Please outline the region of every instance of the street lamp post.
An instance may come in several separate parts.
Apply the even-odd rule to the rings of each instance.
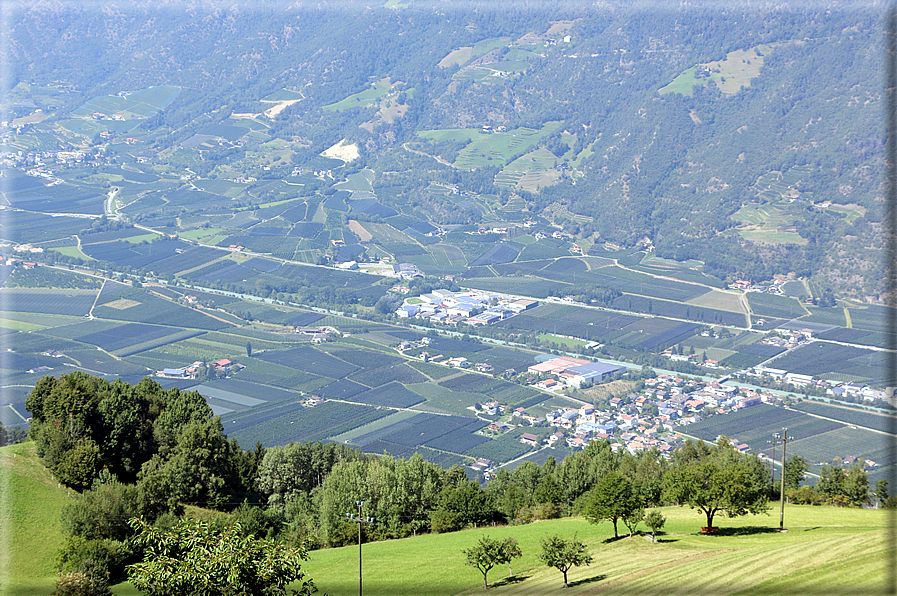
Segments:
[[[362,517],[361,511],[365,501],[357,500],[356,504],[358,508],[358,513],[357,518],[350,513],[345,513],[347,520],[351,523],[358,523],[358,592],[358,596],[362,596],[362,523],[373,523],[374,519],[373,517]]]

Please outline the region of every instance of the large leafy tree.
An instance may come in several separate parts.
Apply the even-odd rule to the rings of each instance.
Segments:
[[[133,540],[145,552],[143,562],[129,566],[128,571],[131,583],[149,596],[197,596],[209,594],[224,596],[281,596],[287,594],[287,585],[299,581],[299,589],[291,593],[300,596],[306,596],[315,591],[314,584],[301,569],[301,562],[308,557],[302,548],[289,548],[250,536],[244,536],[238,523],[218,532],[205,521],[182,520],[174,528],[167,532],[151,526],[133,517],[130,523],[137,533]]]
[[[568,587],[568,571],[575,566],[587,566],[591,564],[592,558],[588,553],[585,543],[577,540],[575,534],[572,539],[567,540],[558,535],[552,535],[540,541],[541,547],[540,560],[550,567],[558,569],[564,575],[564,588]]]
[[[614,528],[615,538],[618,537],[617,523],[619,519],[630,520],[640,520],[644,511],[643,501],[630,480],[618,472],[610,472],[593,488],[586,503],[583,514],[590,523],[598,523],[603,520],[612,521]]]
[[[706,517],[707,528],[712,527],[716,513],[723,512],[730,517],[761,513],[767,511],[769,479],[768,471],[757,457],[744,455],[736,451],[727,438],[722,437],[716,445],[709,449],[693,448],[688,450],[691,456],[678,459],[675,465],[665,478],[665,494],[669,499],[702,511]]]

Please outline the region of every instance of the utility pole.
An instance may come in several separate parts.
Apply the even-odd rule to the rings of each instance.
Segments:
[[[782,458],[781,462],[782,469],[780,491],[780,521],[779,532],[784,531],[784,510],[785,496],[784,492],[785,484],[785,465],[786,445],[789,440],[794,440],[793,437],[788,437],[787,432],[788,428],[783,428],[781,437],[782,447]]]
[[[772,474],[771,484],[775,487],[775,463],[776,459],[775,455],[776,451],[776,446],[780,443],[781,435],[778,433],[773,433],[773,439],[766,442],[772,446],[771,470]]]
[[[357,518],[350,513],[345,513],[347,520],[351,523],[358,523],[358,579],[358,596],[362,596],[362,524],[365,523],[369,524],[374,522],[374,517],[362,517],[362,506],[364,505],[364,501],[358,500],[356,504],[358,508],[358,513]]]

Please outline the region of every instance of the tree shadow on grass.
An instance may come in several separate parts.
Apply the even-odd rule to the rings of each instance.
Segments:
[[[754,526],[744,526],[746,527],[728,528],[719,528],[711,535],[716,536],[740,536],[761,534],[770,533],[778,533],[778,528]]]
[[[608,575],[602,574],[591,577],[569,582],[568,586],[571,587],[601,581],[607,578]]]
[[[522,582],[531,577],[530,575],[525,575],[519,574],[510,577],[506,577],[496,581],[490,583],[490,587],[495,587],[507,585],[511,585],[516,584]]]
[[[606,539],[601,542],[604,544],[610,544],[630,537],[629,536],[628,534],[624,534],[617,537],[611,537]]]

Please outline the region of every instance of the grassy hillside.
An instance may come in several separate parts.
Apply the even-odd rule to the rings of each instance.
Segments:
[[[540,538],[555,533],[587,541],[595,562],[590,566],[571,570],[569,594],[662,595],[672,594],[757,595],[818,593],[828,595],[878,594],[884,576],[886,511],[788,505],[784,516],[788,533],[775,533],[779,515],[775,506],[768,515],[732,519],[717,518],[724,535],[712,537],[695,535],[704,518],[688,508],[668,507],[662,510],[668,521],[657,544],[642,536],[613,540],[611,524],[592,525],[577,517],[519,526],[481,529],[363,545],[364,593],[370,596],[475,594],[481,592],[480,572],[465,565],[461,550],[471,547],[484,533],[498,539],[509,535],[517,539],[525,556],[513,562],[514,580],[507,580],[507,569],[500,567],[490,570],[490,594],[546,594],[562,589],[561,573],[543,566],[538,559]],[[0,594],[7,596],[48,595],[56,581],[52,562],[61,539],[59,512],[69,497],[36,458],[33,443],[0,448],[0,579]],[[357,593],[357,546],[313,552],[304,569],[312,575],[321,593],[337,596]],[[126,583],[115,588],[117,594],[138,594]]]
[[[60,511],[63,505],[68,502],[70,492],[57,482],[36,456],[34,443],[29,442],[0,448],[0,596],[15,596],[46,595],[52,591],[57,577],[53,563],[62,538],[60,527]]]
[[[485,533],[494,538],[516,537],[525,555],[513,564],[515,578],[507,580],[507,570],[499,566],[489,572],[491,594],[547,594],[563,589],[561,573],[538,562],[539,539],[554,532],[570,538],[574,533],[589,544],[594,560],[591,566],[571,570],[569,594],[659,595],[680,594],[872,594],[880,593],[885,569],[885,513],[881,511],[836,509],[827,507],[787,506],[785,520],[788,533],[780,534],[771,530],[778,525],[778,509],[769,515],[717,520],[726,535],[711,537],[696,535],[703,519],[689,508],[668,507],[662,511],[668,519],[664,534],[655,545],[646,536],[613,540],[611,524],[592,525],[577,517],[522,526],[471,530],[451,534],[434,535],[363,545],[364,594],[370,595],[428,594],[433,595],[482,593],[480,572],[465,565],[461,550],[470,547]],[[320,590],[332,596],[351,595],[357,592],[358,546],[314,552],[306,566]]]

